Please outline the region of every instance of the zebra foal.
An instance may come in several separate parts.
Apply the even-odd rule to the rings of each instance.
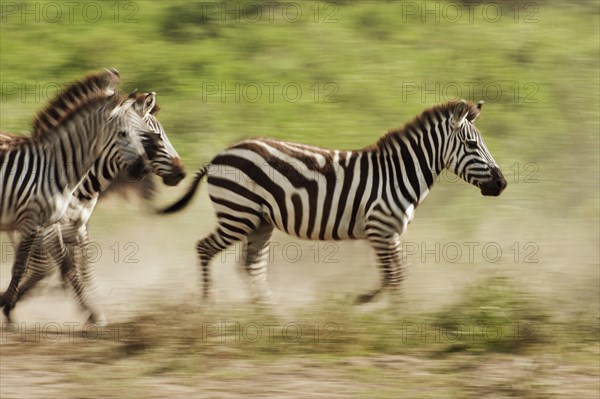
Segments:
[[[373,145],[356,151],[332,150],[277,140],[260,138],[246,140],[233,145],[216,156],[209,165],[198,170],[192,185],[182,199],[162,212],[169,213],[178,211],[189,203],[203,177],[207,175],[209,195],[216,213],[218,226],[213,233],[198,242],[196,247],[202,269],[203,297],[210,297],[209,261],[218,253],[239,240],[244,242],[243,263],[251,282],[255,299],[269,301],[270,291],[266,283],[266,271],[269,243],[274,228],[303,239],[322,240],[366,239],[375,251],[383,278],[380,288],[359,297],[360,302],[370,301],[384,290],[398,291],[404,276],[400,255],[400,237],[413,217],[415,210],[429,192],[438,175],[447,168],[465,181],[478,187],[483,195],[498,196],[508,185],[474,124],[483,103],[475,105],[462,100],[437,105],[425,111],[402,128],[388,132]]]
[[[115,69],[99,74],[93,74],[69,86],[34,118],[32,136],[21,139],[14,145],[1,144],[0,149],[0,231],[13,231],[20,239],[12,271],[12,279],[5,294],[3,311],[8,320],[17,298],[19,281],[26,269],[32,246],[48,227],[56,223],[65,214],[73,193],[94,163],[108,149],[113,149],[120,164],[127,166],[134,177],[141,177],[149,172],[148,159],[142,143],[142,135],[148,128],[133,106],[134,100],[120,97],[116,92],[119,76]]]
[[[88,172],[73,194],[68,209],[58,223],[47,228],[39,235],[33,247],[26,270],[27,274],[23,276],[21,281],[16,283],[18,289],[15,304],[51,270],[52,262],[58,264],[64,281],[71,285],[82,308],[94,315],[89,318],[99,325],[106,323],[102,313],[95,304],[97,293],[94,269],[88,263],[84,255],[89,244],[87,224],[101,193],[109,188],[113,179],[124,172],[115,151],[111,149],[107,149]],[[160,122],[156,117],[159,108],[156,102],[156,94],[152,92],[143,94],[136,93],[129,98],[134,99],[133,107],[150,129],[142,135],[153,173],[161,177],[166,185],[175,186],[185,177],[182,160],[170,142]],[[18,143],[19,137],[0,132],[0,142],[8,146],[12,142]],[[11,236],[12,243],[17,246],[17,239]],[[121,183],[125,186],[132,183],[125,180]],[[5,301],[2,295],[0,303]]]

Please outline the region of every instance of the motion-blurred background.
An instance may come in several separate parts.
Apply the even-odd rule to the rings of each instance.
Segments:
[[[352,306],[353,297],[378,285],[379,277],[370,248],[364,242],[307,242],[275,234],[269,277],[278,306],[266,312],[248,304],[248,294],[235,262],[240,250],[234,249],[212,263],[217,295],[213,307],[201,307],[193,243],[213,229],[214,217],[204,188],[189,209],[173,217],[157,217],[152,210],[179,197],[189,181],[176,188],[161,187],[158,200],[151,204],[114,198],[100,203],[90,225],[95,264],[110,325],[97,340],[79,336],[69,341],[66,324],[85,320],[55,278],[48,279],[33,298],[18,305],[15,315],[22,331],[3,333],[1,349],[1,397],[241,397],[373,397],[384,398],[447,397],[499,398],[598,397],[599,389],[599,116],[599,2],[583,0],[560,4],[548,1],[302,1],[286,2],[98,1],[58,2],[2,0],[0,30],[0,129],[27,135],[32,116],[67,83],[106,67],[117,67],[122,78],[121,90],[156,91],[162,111],[157,115],[191,173],[230,143],[251,136],[266,136],[335,148],[354,149],[373,143],[388,129],[398,127],[431,105],[459,97],[485,103],[478,126],[510,185],[499,198],[482,197],[477,189],[447,174],[440,179],[403,238],[408,274],[405,284],[406,307],[393,312],[384,301],[361,307]],[[7,287],[14,252],[2,234],[0,287]],[[35,330],[37,321],[43,334],[21,335],[23,330]],[[42,331],[54,322],[63,334]],[[114,336],[125,325],[125,336]]]

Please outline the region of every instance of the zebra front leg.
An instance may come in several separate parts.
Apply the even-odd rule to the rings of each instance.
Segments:
[[[268,285],[266,276],[269,251],[269,243],[274,227],[270,224],[263,222],[257,229],[249,234],[244,246],[242,258],[242,263],[248,275],[251,290],[254,301],[260,304],[270,304],[272,301],[271,291]]]
[[[21,282],[21,279],[26,272],[31,249],[37,237],[37,231],[24,236],[18,246],[15,260],[13,266],[11,280],[7,289],[2,298],[3,312],[8,322],[11,322],[10,313],[15,306],[18,299],[19,291],[19,286]]]
[[[81,233],[81,239],[79,243],[71,243],[65,244],[65,253],[60,262],[63,280],[68,281],[75,293],[77,299],[81,307],[90,314],[88,322],[99,326],[103,326],[107,324],[106,318],[98,305],[98,296],[99,291],[95,276],[95,269],[88,263],[85,255],[87,250],[88,241],[87,231]]]
[[[384,231],[377,229],[373,229],[367,233],[369,242],[376,253],[378,264],[382,274],[382,282],[380,288],[359,296],[356,300],[356,303],[363,303],[370,302],[386,289],[392,294],[393,301],[397,301],[400,295],[400,287],[403,280],[404,276],[401,260],[401,248],[399,234],[395,233],[390,234]]]

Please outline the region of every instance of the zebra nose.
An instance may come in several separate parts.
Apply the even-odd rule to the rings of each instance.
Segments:
[[[491,170],[492,177],[497,188],[501,190],[504,190],[507,186],[507,182],[498,166],[494,166]]]

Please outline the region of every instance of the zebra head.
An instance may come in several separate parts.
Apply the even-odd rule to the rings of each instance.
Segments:
[[[507,183],[500,169],[487,148],[480,133],[473,123],[479,115],[484,101],[480,101],[477,105],[469,104],[463,99],[455,104],[450,121],[450,127],[449,142],[446,148],[448,152],[445,162],[448,168],[465,181],[478,187],[484,196],[499,196],[506,187]]]
[[[110,111],[107,126],[114,142],[117,153],[117,162],[128,170],[128,174],[133,178],[138,180],[150,173],[151,169],[148,164],[149,157],[142,140],[149,130],[148,126],[142,117],[133,106],[135,101],[133,94],[129,96]]]
[[[152,172],[162,178],[165,185],[172,186],[177,185],[185,176],[183,164],[179,155],[171,143],[156,115],[160,109],[156,101],[156,93],[152,92],[143,94],[137,96],[134,105],[137,113],[141,116],[148,127],[148,131],[144,133],[143,138],[144,145],[151,161]]]

